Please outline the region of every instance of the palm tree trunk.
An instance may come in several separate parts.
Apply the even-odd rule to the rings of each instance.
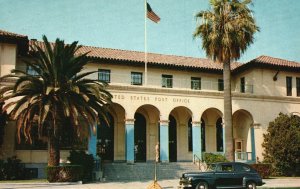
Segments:
[[[52,116],[52,127],[53,128],[49,129],[48,138],[48,156],[49,154],[48,161],[48,166],[59,166],[60,158],[60,153],[59,138],[60,134],[59,129],[57,126],[58,123],[56,119],[57,119],[56,115],[56,106],[55,104],[53,108],[54,110]]]
[[[49,131],[48,140],[48,166],[57,166],[59,165],[60,157],[59,141],[58,133],[56,133],[54,134],[53,130],[51,130]]]
[[[225,130],[225,154],[226,158],[230,161],[234,161],[234,151],[233,134],[232,115],[232,108],[231,89],[231,76],[230,61],[227,61],[223,63],[223,69],[224,89],[224,110]]]

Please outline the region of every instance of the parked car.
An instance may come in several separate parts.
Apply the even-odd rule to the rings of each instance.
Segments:
[[[183,189],[202,189],[223,188],[238,188],[255,189],[257,185],[258,187],[264,184],[261,177],[252,167],[247,164],[235,162],[227,162],[225,163],[219,163],[211,164],[209,170],[205,172],[191,172],[183,173],[180,179],[178,188]]]

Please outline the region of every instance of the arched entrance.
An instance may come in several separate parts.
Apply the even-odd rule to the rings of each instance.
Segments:
[[[134,134],[135,154],[135,161],[138,162],[145,162],[146,160],[146,120],[144,116],[140,113],[135,113],[134,120],[135,118],[134,125],[134,130],[135,136]]]
[[[202,118],[201,120],[201,143],[202,147],[201,145],[202,149],[202,152],[205,152],[206,150],[206,142],[205,138],[206,134],[205,126],[205,122]]]
[[[218,152],[223,152],[223,129],[222,122],[222,118],[219,118],[216,123],[216,141],[217,147],[216,145],[217,151]]]
[[[175,118],[171,115],[169,115],[169,161],[172,162],[176,162],[177,160],[177,123]]]
[[[112,116],[108,112],[108,119],[109,123],[107,123],[103,120],[100,121],[100,124],[97,130],[97,150],[99,157],[101,157],[102,160],[107,161],[113,161],[114,159],[114,120]]]
[[[238,161],[255,161],[256,157],[255,146],[255,140],[254,142],[255,136],[254,137],[253,118],[251,114],[251,113],[246,110],[241,109],[234,112],[233,117],[233,134],[234,142],[235,160]]]
[[[219,110],[215,108],[209,108],[204,111],[201,117],[202,127],[202,132],[200,133],[203,133],[202,137],[202,145],[206,145],[202,147],[202,152],[205,148],[205,152],[214,153],[223,151],[223,137],[221,137],[221,135],[223,136],[221,131],[222,129],[222,112]]]

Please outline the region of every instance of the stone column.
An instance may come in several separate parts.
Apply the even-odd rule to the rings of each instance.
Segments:
[[[134,144],[134,119],[126,119],[125,122],[125,155],[127,163],[134,163],[135,159]]]
[[[195,155],[202,160],[202,148],[201,131],[201,122],[199,121],[193,121],[192,124],[192,133],[193,149],[193,160],[195,157]]]
[[[91,126],[90,131],[90,137],[88,143],[88,153],[93,155],[94,159],[97,155],[97,131],[98,127],[97,129],[98,126],[96,125],[92,128]]]
[[[161,120],[160,123],[160,158],[161,162],[169,162],[169,120]]]
[[[255,138],[255,128],[259,126],[259,124],[252,124],[250,128],[251,134],[251,160],[255,162],[256,162],[256,153]]]

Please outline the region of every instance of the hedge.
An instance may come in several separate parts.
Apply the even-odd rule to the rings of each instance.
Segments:
[[[269,178],[271,174],[272,167],[271,164],[268,164],[261,163],[257,164],[251,164],[252,167],[259,173],[262,178]]]
[[[50,166],[46,167],[47,180],[50,182],[72,182],[81,181],[83,177],[83,170],[81,165],[65,165],[61,166]]]

